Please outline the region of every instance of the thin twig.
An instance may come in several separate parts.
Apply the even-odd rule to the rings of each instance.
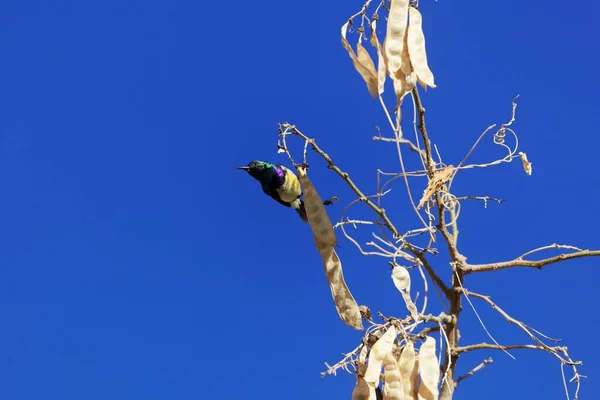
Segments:
[[[600,250],[582,250],[571,253],[564,253],[556,256],[534,261],[529,260],[525,260],[521,256],[509,261],[484,264],[469,264],[462,266],[462,270],[465,275],[478,272],[486,272],[515,267],[527,267],[540,269],[545,266],[567,260],[585,257],[595,257],[600,256]],[[531,254],[531,252],[525,254]]]
[[[524,349],[546,351],[546,347],[538,345],[526,344],[507,345],[503,345],[484,343],[479,343],[470,345],[462,346],[455,348],[454,351],[458,354],[464,353],[477,350],[502,350],[509,349],[507,350]],[[567,348],[559,346],[555,346],[550,349],[562,352]]]
[[[505,200],[488,196],[462,196],[460,197],[455,197],[454,201],[455,200],[459,201],[466,200],[477,200],[486,202],[491,201],[501,204],[505,202]]]
[[[541,247],[538,248],[525,253],[518,258],[523,259],[528,256],[537,252],[553,249],[563,249],[575,251],[583,251],[583,249],[576,247],[568,245],[562,245],[555,243],[550,245]]]
[[[420,149],[413,143],[408,139],[404,138],[388,138],[380,136],[375,136],[372,138],[374,141],[389,142],[394,143],[398,142],[402,144],[405,144],[409,146],[411,150],[419,154],[423,154],[423,150]]]
[[[426,310],[427,306],[428,298],[428,284],[427,279],[423,271],[420,262],[417,266],[422,279],[423,279],[424,285],[424,299],[421,314],[424,314]]]
[[[352,363],[354,358],[355,358],[357,353],[362,349],[363,345],[362,343],[350,352],[346,354],[344,354],[344,358],[340,361],[332,366],[326,363],[327,370],[321,373],[321,376],[324,377],[327,375],[336,375],[337,370],[341,368],[345,368],[345,366]]]
[[[460,376],[456,381],[456,385],[457,385],[463,380],[473,375],[477,372],[484,368],[487,365],[493,362],[493,359],[490,357],[474,368],[469,372],[464,375]]]
[[[457,270],[455,272],[457,281],[462,293],[464,293],[467,300],[472,309],[481,325],[488,336],[497,346],[501,346],[491,334],[487,328],[479,314],[470,299],[468,293],[464,288],[461,280],[458,276]],[[507,355],[513,359],[515,359],[515,357],[511,355],[508,351],[504,350]]]
[[[492,301],[490,296],[475,293],[463,288],[458,289],[466,295],[484,300],[487,303],[495,310],[503,316],[508,322],[517,326],[527,334],[532,340],[540,345],[548,352],[552,354],[562,362],[569,365],[580,365],[580,363],[576,363],[571,360],[567,360],[559,354],[560,349],[548,346],[535,335],[531,331],[525,324],[509,315],[509,314]]]

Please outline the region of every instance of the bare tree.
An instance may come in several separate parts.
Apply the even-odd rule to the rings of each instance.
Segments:
[[[353,329],[364,330],[363,340],[340,361],[327,367],[324,376],[343,370],[358,376],[352,399],[374,399],[382,396],[387,399],[452,399],[456,386],[494,361],[489,357],[460,377],[457,373],[458,361],[463,354],[476,351],[502,351],[508,354],[513,349],[537,350],[551,354],[562,366],[566,396],[577,399],[581,377],[578,367],[581,363],[572,359],[566,347],[556,345],[558,341],[542,333],[516,318],[486,295],[468,290],[468,275],[519,267],[540,268],[575,258],[600,256],[600,250],[587,250],[568,245],[553,244],[528,251],[513,259],[482,264],[470,264],[458,245],[460,207],[466,201],[503,203],[502,199],[472,194],[459,195],[452,192],[452,183],[459,173],[467,169],[491,167],[516,160],[522,162],[525,173],[532,175],[532,166],[525,153],[519,151],[518,138],[513,126],[516,120],[517,98],[513,100],[508,120],[499,126],[491,125],[479,136],[458,165],[446,165],[427,130],[426,113],[418,86],[435,88],[434,77],[428,66],[420,11],[417,1],[399,0],[377,3],[367,0],[360,10],[349,18],[341,30],[342,43],[372,96],[378,99],[389,125],[390,136],[386,136],[379,130],[373,139],[396,147],[400,172],[377,171],[377,193],[368,194],[309,136],[290,123],[280,123],[278,147],[297,168],[304,192],[308,218],[315,237],[316,246],[323,260],[335,305],[342,320]],[[337,229],[364,255],[386,258],[392,268],[392,279],[404,300],[408,313],[403,316],[387,316],[377,311],[375,318],[367,306],[358,306],[344,280],[341,261],[335,250]],[[356,195],[356,199],[345,207],[339,222],[332,224],[323,206],[332,202],[322,200],[307,176],[309,146]],[[404,183],[413,214],[419,226],[401,229],[390,217],[383,206],[391,183],[397,180]],[[527,343],[503,344],[488,331],[478,314],[475,303],[482,307],[490,307],[508,322],[520,328],[528,339]],[[472,308],[489,337],[490,342],[464,344],[460,340],[461,310],[468,305]],[[486,140],[506,150],[504,157],[482,164],[469,164],[470,155]],[[432,284],[438,293],[445,311],[435,315],[428,312],[429,288]],[[372,220],[356,219],[347,216],[354,205],[364,203],[374,212]],[[436,272],[449,266],[437,265],[439,250],[434,246],[439,246],[448,254],[451,279],[447,282]],[[302,162],[296,163],[287,143],[292,136],[303,141]],[[412,133],[406,134],[402,128],[402,112],[413,109]],[[425,292],[421,299],[411,294],[411,278],[421,281]],[[364,243],[354,235],[357,229],[371,229],[372,240]],[[413,188],[417,179],[426,181],[424,192],[418,196]],[[357,37],[356,52],[347,39],[349,32]],[[377,30],[384,25],[385,41],[380,41]],[[392,81],[393,93],[385,92],[388,77]],[[394,101],[394,107],[388,107],[384,93]],[[369,42],[374,58],[361,42]],[[567,380],[575,382],[574,389],[568,389]],[[436,343],[434,333],[442,339]]]

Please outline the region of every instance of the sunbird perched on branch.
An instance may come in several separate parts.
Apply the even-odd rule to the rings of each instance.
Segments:
[[[287,207],[291,207],[296,210],[304,222],[308,222],[304,202],[300,198],[302,194],[301,186],[297,176],[293,171],[282,165],[278,164],[274,164],[258,160],[254,160],[245,166],[238,167],[235,169],[245,170],[251,176],[260,182],[263,192],[281,204]]]

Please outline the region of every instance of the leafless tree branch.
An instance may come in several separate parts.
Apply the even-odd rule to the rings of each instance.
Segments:
[[[437,228],[446,242],[451,259],[452,264],[457,270],[459,279],[453,279],[452,289],[458,288],[462,277],[461,269],[465,265],[466,259],[458,250],[455,242],[446,225],[445,216],[445,208],[442,198],[438,191],[435,196],[438,212],[438,223]],[[426,156],[425,162],[427,167],[429,179],[433,179],[435,168],[435,163],[432,156],[431,149],[431,142],[427,130],[425,118],[425,109],[422,104],[417,88],[415,87],[412,92],[413,97],[418,115],[418,129],[421,135],[424,145]],[[445,358],[441,368],[445,375],[443,380],[441,398],[444,399],[451,399],[456,384],[454,378],[458,356],[450,351],[445,353]],[[446,325],[445,332],[448,342],[447,346],[451,349],[457,346],[459,341],[458,324],[458,320]],[[462,307],[461,302],[461,294],[455,290],[447,295],[450,303],[450,307],[449,314],[458,317]]]
[[[544,266],[572,259],[587,257],[595,257],[600,256],[600,250],[582,250],[569,246],[554,244],[553,245],[547,246],[530,251],[512,260],[508,261],[484,264],[468,264],[462,267],[462,269],[465,275],[478,272],[487,272],[516,267],[525,267],[541,269]],[[539,260],[526,260],[525,257],[535,253],[547,249],[565,249],[576,250],[571,253],[565,253],[555,256]]]
[[[380,136],[374,136],[372,139],[375,141],[394,143],[398,142],[399,143],[408,145],[411,150],[421,155],[423,155],[423,150],[419,149],[416,145],[409,140],[404,138],[388,138]]]
[[[547,351],[546,347],[538,345],[527,344],[505,345],[499,345],[487,343],[479,343],[470,345],[457,347],[453,351],[459,354],[477,350],[503,350],[523,349],[536,350]],[[566,350],[566,347],[559,346],[549,347],[558,352],[562,352]],[[577,365],[581,365],[581,362],[573,362]]]
[[[488,196],[463,196],[459,197],[454,198],[456,201],[471,200],[477,200],[482,201],[486,203],[492,201],[492,202],[496,202],[500,204],[501,204],[506,201],[505,200]]]

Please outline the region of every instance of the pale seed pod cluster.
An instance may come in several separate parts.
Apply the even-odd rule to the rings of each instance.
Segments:
[[[327,214],[321,198],[306,174],[306,170],[302,167],[298,167],[297,171],[304,195],[304,202],[309,224],[312,230],[316,247],[324,263],[325,274],[329,284],[333,300],[340,318],[349,326],[358,330],[363,330],[362,320],[359,307],[352,295],[344,279],[341,262],[334,248],[337,244],[336,236],[330,219]]]
[[[377,67],[368,53],[361,43],[363,32],[359,36],[357,46],[357,55],[350,45],[346,37],[351,20],[342,25],[341,33],[343,47],[348,51],[354,66],[365,82],[372,97],[381,96],[384,91],[385,82],[387,75],[391,78],[399,107],[403,99],[414,87],[417,81],[425,88],[429,87],[435,88],[434,76],[428,65],[423,28],[422,16],[418,9],[411,5],[408,0],[390,0],[390,5],[384,41],[381,45],[376,33],[377,23],[377,17],[372,20],[370,27],[372,32],[369,42],[376,48],[378,61]]]
[[[439,396],[440,371],[436,351],[436,342],[434,338],[428,336],[420,347],[417,355],[413,341],[407,341],[401,351],[400,356],[396,358],[393,351],[398,333],[394,325],[390,325],[383,335],[377,340],[368,353],[367,361],[365,361],[365,346],[362,350],[358,362],[358,372],[356,385],[352,393],[352,400],[375,400],[375,394],[379,386],[380,377],[383,376],[382,391],[384,400],[437,400]]]

